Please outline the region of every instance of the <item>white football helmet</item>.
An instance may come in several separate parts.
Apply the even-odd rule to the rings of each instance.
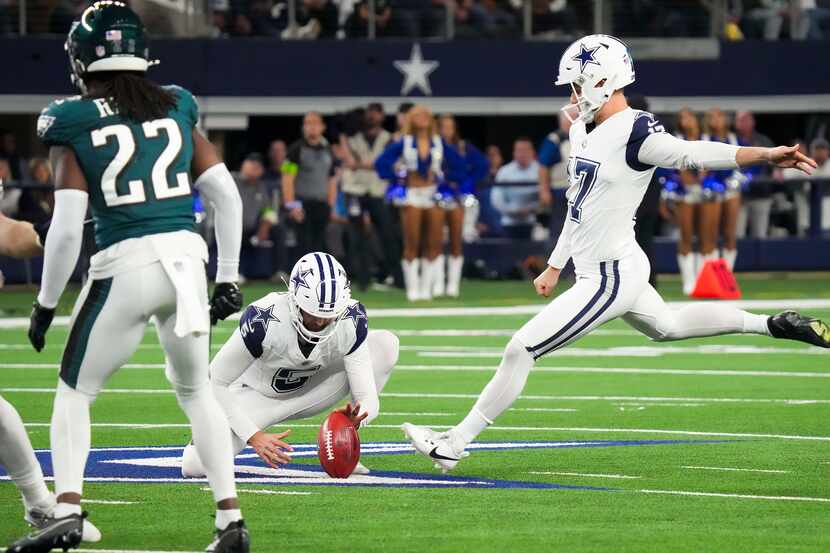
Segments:
[[[331,337],[344,314],[351,299],[350,282],[341,264],[328,253],[320,252],[313,252],[301,257],[293,267],[288,285],[289,293],[289,306],[291,313],[292,323],[300,335],[307,341],[315,344],[323,342]],[[313,331],[304,326],[301,311],[318,318],[333,319],[322,331]]]
[[[608,35],[596,34],[584,37],[571,44],[561,57],[556,85],[570,85],[577,98],[577,103],[565,106],[561,109],[572,122],[581,121],[587,124],[592,122],[597,112],[610,98],[615,91],[621,89],[635,81],[635,73],[632,60],[627,47],[620,39]],[[574,111],[579,111],[577,118],[570,114]]]

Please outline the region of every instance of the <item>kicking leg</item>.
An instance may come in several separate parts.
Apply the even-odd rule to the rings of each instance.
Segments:
[[[697,337],[710,336],[734,333],[749,333],[769,335],[767,321],[769,317],[750,313],[726,304],[717,303],[693,304],[674,310],[669,307],[652,287],[648,286],[623,318],[627,323],[653,340],[658,341],[669,341]]]
[[[736,333],[741,334],[756,334],[800,341],[825,348],[830,347],[830,327],[822,321],[799,314],[793,311],[786,311],[774,316],[758,315],[741,310],[727,304],[716,303],[694,304],[674,310],[668,307],[656,291],[650,285],[639,297],[630,311],[623,317],[626,322],[655,341],[668,341]]]

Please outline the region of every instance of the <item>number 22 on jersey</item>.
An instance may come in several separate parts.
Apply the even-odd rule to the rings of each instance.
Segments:
[[[112,207],[123,205],[142,203],[146,201],[143,181],[138,178],[127,182],[128,193],[120,195],[115,187],[126,166],[134,159],[136,151],[136,141],[132,130],[126,124],[114,124],[91,132],[92,145],[96,147],[104,147],[112,137],[116,142],[117,149],[115,155],[103,173],[101,181],[101,189],[107,206]],[[187,172],[176,173],[175,178],[176,182],[172,185],[168,182],[167,171],[182,149],[182,134],[175,120],[171,118],[164,118],[145,122],[140,126],[146,139],[161,139],[160,131],[164,131],[168,140],[167,145],[157,158],[151,170],[151,180],[155,197],[159,200],[187,195],[191,193]]]
[[[597,177],[597,173],[600,166],[598,162],[578,157],[575,157],[573,162],[572,179],[574,179],[577,187],[577,191],[576,195],[569,205],[569,215],[572,220],[577,223],[581,222],[582,212],[582,206],[594,185]]]

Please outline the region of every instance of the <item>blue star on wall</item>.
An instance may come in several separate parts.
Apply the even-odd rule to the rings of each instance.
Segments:
[[[352,319],[356,327],[358,326],[361,319],[369,321],[365,312],[362,308],[361,304],[356,303],[346,308],[348,309],[346,311],[345,317]]]
[[[580,52],[576,55],[571,58],[574,60],[579,61],[581,65],[580,72],[584,71],[587,65],[592,63],[596,65],[600,65],[598,61],[595,59],[594,54],[599,50],[600,46],[596,46],[595,48],[591,49],[586,48],[585,44],[580,44]]]
[[[281,322],[279,320],[273,312],[275,307],[273,304],[266,309],[260,308],[254,305],[253,307],[256,312],[256,315],[250,319],[250,324],[260,324],[265,334],[271,321]]]
[[[298,270],[292,277],[292,282],[295,286],[295,288],[304,287],[310,290],[310,287],[306,280],[306,278],[309,274],[313,273],[313,269],[308,269],[304,270]]]

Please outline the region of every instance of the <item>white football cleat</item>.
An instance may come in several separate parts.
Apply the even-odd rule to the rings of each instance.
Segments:
[[[369,468],[368,468],[360,462],[358,462],[351,474],[354,475],[367,475],[371,472]]]
[[[37,508],[33,508],[25,513],[24,519],[29,525],[38,530],[42,529],[49,525],[53,519],[53,515],[52,510],[45,512]],[[102,538],[100,530],[89,520],[84,517],[82,529],[82,541],[90,543],[100,542]]]
[[[435,468],[440,470],[445,474],[454,468],[461,459],[470,455],[458,444],[454,444],[451,435],[446,432],[442,433],[436,432],[426,427],[421,427],[405,422],[401,427],[405,435],[417,451],[432,461]]]

